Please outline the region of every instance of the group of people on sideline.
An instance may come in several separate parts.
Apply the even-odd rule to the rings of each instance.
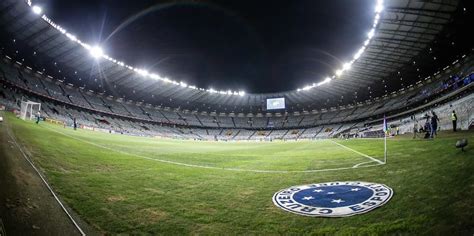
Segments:
[[[418,124],[415,120],[414,127],[414,134],[413,138],[417,138],[417,132],[423,133],[424,132],[425,133],[424,138],[428,138],[432,139],[436,137],[438,129],[439,118],[438,118],[437,114],[433,111],[432,111],[430,116],[427,112],[423,117],[425,119],[425,123],[424,126],[419,129],[418,128]],[[457,119],[458,119],[455,111],[453,110],[451,114],[452,126],[453,132],[457,132]]]
[[[41,113],[42,112],[38,111],[35,116],[35,121],[36,119],[35,123],[38,124],[39,124],[39,123],[43,118],[41,117]],[[76,118],[73,118],[73,125],[72,125],[74,130],[76,130],[78,128],[78,124],[77,123]],[[64,128],[66,128],[68,123],[64,122],[63,123]]]

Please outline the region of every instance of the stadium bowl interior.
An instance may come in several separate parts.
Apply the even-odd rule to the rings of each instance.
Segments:
[[[307,9],[316,6],[324,11],[337,6],[343,16],[353,14],[346,2],[298,1],[274,4],[212,1],[178,3],[170,0],[153,6],[148,3],[105,3],[96,10],[92,1],[71,1],[69,6],[50,0],[2,0],[0,4],[0,151],[0,235],[199,234],[445,234],[473,235],[474,231],[474,176],[474,151],[467,141],[474,138],[474,57],[472,36],[473,2],[465,0],[422,1],[377,0],[364,2],[371,9],[358,15],[363,32],[342,42],[332,33],[327,53],[343,59],[314,58],[320,65],[308,65],[325,71],[314,73],[311,79],[299,78],[308,49],[301,42],[313,41],[312,34],[292,25],[299,16],[290,14],[293,9],[306,9],[309,19],[321,20]],[[101,17],[103,30],[111,36],[91,42],[86,27],[97,14],[109,13],[111,17]],[[259,37],[258,50],[248,47],[220,14],[240,26],[247,23],[245,38]],[[152,32],[155,24],[145,20],[150,17],[169,17],[162,23],[172,36],[183,35],[181,39]],[[341,37],[360,30],[344,17],[328,24],[342,30]],[[234,78],[246,74],[255,77],[241,82],[250,92],[237,87],[210,87],[213,83],[235,85]],[[260,59],[262,47],[268,55],[250,65],[240,60],[241,55]],[[137,54],[164,59],[141,66]],[[304,58],[288,59],[288,65],[277,64],[269,55]],[[193,58],[169,63],[168,53]],[[221,41],[199,34],[199,30],[209,31]],[[198,30],[180,26],[195,21]],[[306,41],[289,36],[307,34]],[[306,52],[283,54],[296,48]],[[349,48],[350,52],[336,52],[336,48]],[[309,43],[311,47],[323,47],[327,44]],[[307,83],[299,88],[292,81]],[[324,196],[325,190],[339,197]],[[72,16],[73,6],[82,6]],[[278,71],[251,74],[266,69]],[[227,51],[236,58],[223,57]],[[230,68],[242,69],[234,75]],[[209,41],[203,49],[200,40]],[[288,196],[293,205],[285,203]],[[296,41],[284,44],[288,38]],[[160,50],[146,48],[154,45]],[[186,41],[187,36],[197,40]]]

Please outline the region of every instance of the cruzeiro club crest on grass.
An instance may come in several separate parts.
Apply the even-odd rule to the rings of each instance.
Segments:
[[[281,190],[273,195],[273,201],[275,205],[287,211],[301,215],[317,217],[343,217],[366,213],[374,209],[383,205],[391,199],[394,190],[382,184],[363,182],[352,182],[333,182],[296,186]]]

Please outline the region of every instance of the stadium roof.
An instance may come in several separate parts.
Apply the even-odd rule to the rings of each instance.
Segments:
[[[96,92],[157,105],[193,110],[203,110],[223,112],[264,112],[265,98],[286,97],[288,111],[321,109],[349,104],[359,100],[368,99],[391,92],[381,89],[402,70],[417,63],[416,59],[421,53],[431,49],[430,45],[434,44],[446,25],[450,23],[458,7],[458,0],[429,1],[385,0],[380,15],[380,19],[376,19],[376,27],[363,51],[350,66],[346,66],[346,71],[339,76],[335,76],[320,86],[316,86],[319,81],[302,89],[266,94],[247,94],[237,91],[217,91],[210,89],[202,89],[155,75],[143,70],[127,66],[103,54],[101,50],[93,45],[84,46],[76,37],[44,16],[40,9],[30,7],[26,1],[6,0],[0,2],[0,17],[2,25],[14,40],[22,43],[41,59],[34,62],[39,70],[45,63],[58,65],[64,78],[83,75],[91,75],[97,85],[96,87],[87,86],[87,90],[91,89]],[[75,79],[75,86],[82,86],[83,81]],[[95,60],[91,57],[91,52],[102,60]],[[416,79],[416,74],[409,74],[412,80]]]

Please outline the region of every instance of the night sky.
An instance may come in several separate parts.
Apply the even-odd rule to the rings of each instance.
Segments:
[[[352,56],[365,40],[374,16],[374,0],[339,0],[243,1],[182,1],[106,0],[102,1],[82,0],[40,0],[32,2],[43,7],[45,14],[89,44],[100,43],[106,53],[135,67],[142,68],[179,81],[205,88],[243,90],[254,93],[287,91],[321,80],[330,75]]]

